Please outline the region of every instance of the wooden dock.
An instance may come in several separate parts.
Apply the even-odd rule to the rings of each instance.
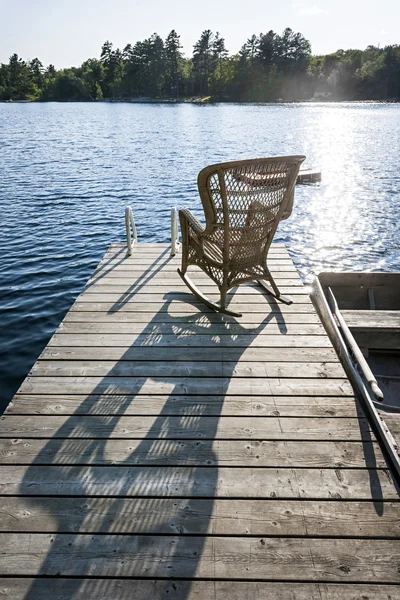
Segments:
[[[293,296],[293,306],[278,304],[253,285],[241,286],[233,295],[230,306],[244,314],[240,320],[210,312],[189,293],[176,272],[179,261],[165,244],[138,244],[129,258],[121,245],[112,245],[31,371],[0,421],[0,531],[0,597],[15,600],[162,600],[310,600],[391,599],[400,598],[400,506],[398,492],[387,463],[284,246],[272,245],[270,265],[283,293]],[[215,289],[199,270],[192,277],[211,298]]]
[[[320,171],[311,169],[300,169],[297,179],[296,183],[298,184],[313,183],[320,182],[322,178],[322,175]]]

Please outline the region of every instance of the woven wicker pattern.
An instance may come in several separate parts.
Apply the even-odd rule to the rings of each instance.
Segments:
[[[198,186],[206,220],[205,228],[187,209],[180,211],[183,247],[182,252],[182,273],[184,274],[190,264],[199,266],[218,285],[221,292],[221,305],[224,305],[227,290],[243,282],[258,280],[267,278],[274,284],[267,266],[267,253],[280,220],[289,216],[292,208],[293,191],[299,169],[305,157],[301,156],[290,156],[231,162],[209,166],[200,172],[198,178]]]

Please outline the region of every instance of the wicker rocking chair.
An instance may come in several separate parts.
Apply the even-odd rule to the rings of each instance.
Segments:
[[[182,268],[177,271],[188,287],[202,302],[216,311],[235,316],[242,316],[225,308],[228,289],[245,282],[256,281],[270,294],[280,301],[291,305],[292,299],[282,296],[267,266],[268,251],[280,220],[289,217],[292,210],[294,187],[300,166],[305,156],[289,156],[230,162],[208,166],[198,174],[198,187],[205,215],[206,223],[205,228],[189,210],[183,209],[179,211],[182,239]],[[221,297],[220,305],[213,302],[201,293],[186,273],[188,265],[197,265],[218,285]],[[270,282],[272,290],[267,284],[264,279]]]

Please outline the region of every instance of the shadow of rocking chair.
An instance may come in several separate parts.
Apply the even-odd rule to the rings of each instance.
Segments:
[[[294,188],[300,167],[305,156],[288,156],[229,162],[208,166],[198,174],[198,186],[206,221],[205,228],[188,209],[179,210],[182,239],[182,268],[177,271],[189,289],[205,304],[216,311],[235,316],[242,315],[226,309],[226,297],[229,289],[242,283],[256,281],[270,294],[278,300],[291,305],[292,299],[282,296],[267,266],[268,251],[280,220],[288,218],[292,212]],[[213,302],[200,291],[186,274],[189,265],[195,265],[202,269],[217,285],[220,291],[220,305]]]

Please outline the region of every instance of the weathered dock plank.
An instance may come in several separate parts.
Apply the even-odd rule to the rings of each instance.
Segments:
[[[28,394],[17,394],[8,407],[7,414],[37,415],[137,415],[190,416],[197,413],[206,416],[245,416],[350,417],[363,416],[363,411],[353,396],[293,396],[249,395],[245,396],[207,395],[198,396],[194,395],[145,395],[121,394],[116,398],[107,394],[42,395]]]
[[[144,323],[133,323],[125,322],[117,323],[113,322],[89,323],[72,323],[68,322],[60,325],[57,331],[60,334],[73,334],[94,333],[99,334],[108,333],[127,333],[142,334],[148,332],[148,326]],[[198,324],[187,324],[179,322],[173,325],[169,323],[157,323],[154,327],[154,331],[163,334],[171,334],[174,327],[180,329],[179,335],[200,335],[206,333],[209,329],[213,336],[216,334],[232,336],[241,334],[252,333],[252,325],[240,326],[231,325],[227,328],[225,324],[217,324],[209,326]],[[270,322],[259,335],[274,335],[283,333],[287,335],[325,335],[325,332],[321,324],[313,323],[297,323],[291,324]]]
[[[269,264],[283,292],[293,296],[293,305],[281,305],[255,285],[241,286],[230,294],[230,307],[244,313],[241,319],[215,314],[190,295],[176,272],[181,257],[171,258],[168,244],[138,244],[129,258],[121,245],[112,245],[29,374],[0,421],[0,597],[20,600],[76,599],[195,600],[358,600],[394,600],[399,586],[400,497],[379,444],[348,381],[285,247],[281,243],[272,247]],[[193,269],[194,278],[212,298],[216,288],[201,271]]]
[[[88,301],[82,302],[82,296],[76,301],[70,310],[80,312],[92,312],[96,311],[104,313],[121,312],[137,312],[141,313],[145,312],[153,314],[169,313],[171,315],[184,313],[188,315],[196,316],[202,318],[209,313],[215,314],[212,310],[193,298],[189,294],[183,295],[179,300],[169,293],[165,293],[163,297],[163,301],[152,301],[148,298],[146,299],[135,294],[136,299],[129,300],[119,297],[119,302],[100,302]],[[231,308],[234,306],[235,310],[245,314],[247,320],[253,314],[261,315],[265,318],[274,318],[269,315],[280,314],[299,314],[310,313],[315,314],[315,310],[310,300],[305,296],[301,296],[301,300],[296,299],[296,303],[289,306],[282,304],[280,305],[262,297],[259,303],[246,303],[236,302],[232,303]],[[149,316],[149,323],[153,319]]]
[[[35,464],[31,466],[0,465],[0,495],[79,496],[113,496],[146,497],[158,496],[169,497],[245,498],[350,499],[366,500],[380,496],[384,500],[398,500],[398,494],[389,472],[382,469],[375,469],[372,474],[366,469],[309,469],[253,467],[217,468],[212,467],[126,466],[44,466]]]
[[[210,378],[214,377],[269,378],[290,378],[299,373],[299,369],[304,378],[346,378],[343,367],[339,362],[333,363],[292,363],[276,362],[268,364],[260,361],[235,363],[231,361],[204,363],[197,361],[182,361],[178,363],[167,361],[163,363],[143,361],[93,361],[81,360],[77,361],[69,360],[44,360],[42,355],[42,360],[32,367],[31,376],[84,376],[153,377],[203,377]]]
[[[213,333],[206,334],[176,333],[159,334],[159,339],[152,340],[151,338],[157,335],[157,331],[150,330],[148,334],[130,334],[118,333],[108,334],[104,333],[94,334],[62,334],[56,333],[50,341],[48,346],[122,346],[126,347],[151,345],[152,341],[156,347],[192,346],[196,347],[231,347],[234,341],[237,348],[258,347],[302,347],[311,347],[315,348],[326,347],[331,347],[331,342],[326,336],[310,335],[295,336],[291,335],[286,336],[274,334],[268,335],[241,334],[221,335],[217,342]]]
[[[212,378],[196,377],[114,377],[110,376],[102,377],[36,377],[28,376],[20,388],[21,393],[47,394],[52,393],[85,393],[126,394],[130,393],[141,394],[192,394],[196,395],[217,394],[246,395],[250,394],[261,395],[265,393],[271,395],[291,395],[330,396],[351,395],[353,391],[349,382],[345,379],[311,378],[307,379],[281,378],[238,378],[216,377]]]
[[[240,353],[234,347],[188,347],[184,345],[180,347],[169,347],[167,354],[164,348],[150,345],[134,347],[108,346],[91,346],[89,355],[86,346],[57,346],[46,346],[40,357],[44,360],[85,360],[90,356],[90,360],[118,360],[119,362],[140,360],[145,361],[157,361],[161,363],[173,361],[177,362],[186,361],[206,363],[217,362],[236,362],[236,366],[242,362],[257,362],[261,361],[269,365],[274,362],[291,363],[310,363],[317,362],[338,363],[339,361],[333,348],[279,347],[278,353],[275,346],[260,348],[256,347],[242,348]]]
[[[167,290],[159,289],[153,293],[143,292],[138,299],[135,289],[130,292],[118,292],[114,291],[102,293],[89,287],[88,290],[83,292],[79,298],[79,303],[116,303],[127,302],[136,303],[136,301],[153,303],[162,302],[168,293],[170,301],[181,302],[191,301],[190,293],[184,290],[171,293]],[[232,299],[228,306],[236,304],[237,299],[242,305],[251,304],[252,306],[262,304],[265,313],[266,301],[265,295],[260,292],[250,290],[250,292],[229,297]],[[303,288],[291,286],[280,286],[280,290],[284,294],[290,295],[294,301],[300,302],[308,304],[312,301],[309,300],[308,293]],[[200,301],[197,305],[201,306]]]
[[[194,328],[202,326],[208,329],[212,325],[220,326],[226,324],[228,330],[238,325],[231,317],[219,315],[210,312],[205,315],[198,315],[198,319],[193,319],[193,316],[187,313],[182,313],[176,312],[172,315],[166,312],[155,313],[151,318],[152,326],[157,326],[159,323],[164,324],[173,324],[182,327],[187,327],[191,324]],[[87,323],[144,323],[148,325],[149,317],[148,313],[134,312],[117,312],[97,311],[93,312],[87,311],[80,312],[71,310],[64,318],[63,323],[74,323],[78,322]],[[321,324],[320,320],[316,313],[287,313],[283,314],[274,312],[265,323],[266,328],[270,324],[278,324],[282,325],[310,323]],[[239,326],[244,329],[251,329],[251,325],[260,324],[260,315],[245,313],[242,317]]]
[[[207,466],[244,466],[318,468],[363,468],[367,462],[375,464],[377,468],[386,468],[386,462],[378,443],[369,441],[357,442],[347,441],[319,442],[318,454],[314,450],[314,441],[304,441],[228,440],[173,440],[166,445],[164,441],[128,439],[108,439],[101,453],[92,454],[92,439],[73,438],[70,444],[66,444],[63,438],[0,438],[0,453],[2,464],[25,465],[35,461],[35,464],[70,465],[164,465],[168,466],[181,465]]]
[[[17,572],[26,575],[103,577],[107,576],[164,578],[168,577],[232,579],[307,580],[346,582],[369,582],[378,579],[385,583],[400,583],[398,564],[400,557],[400,546],[396,540],[371,540],[366,544],[364,540],[355,539],[281,538],[237,538],[215,537],[122,535],[114,534],[90,536],[58,533],[56,541],[52,535],[41,533],[4,534],[0,535],[0,575],[12,575]],[[45,559],[51,552],[51,561]]]
[[[400,531],[397,502],[383,501],[381,519],[377,520],[376,506],[373,502],[304,500],[300,502],[295,500],[280,500],[190,499],[190,511],[187,499],[149,498],[89,498],[57,497],[41,498],[40,502],[22,497],[3,497],[0,507],[0,532],[54,532],[55,527],[66,533],[109,533],[112,522],[112,533],[146,534],[149,530],[149,517],[152,521],[152,533],[160,535],[280,536],[347,537],[377,537],[398,538]]]
[[[192,416],[168,416],[167,420],[160,420],[159,415],[150,416],[122,416],[117,419],[91,415],[86,416],[84,420],[79,416],[21,415],[9,415],[1,417],[0,437],[40,437],[98,438],[100,439],[121,438],[173,439],[199,439],[296,440],[369,440],[373,435],[365,418],[295,417],[272,416],[266,417],[223,417],[197,416],[195,412]]]
[[[83,578],[66,579],[61,577],[40,579],[10,577],[12,578],[0,578],[0,588],[3,599],[24,600],[31,598],[37,600],[48,600],[48,598],[74,598],[74,600],[86,600],[90,599],[107,600],[114,598],[121,600],[132,600],[132,589],[134,589],[135,600],[159,599],[169,597],[180,600],[310,600],[395,600],[399,588],[395,585],[381,585],[342,583],[321,583],[242,581],[178,580],[137,579]]]

